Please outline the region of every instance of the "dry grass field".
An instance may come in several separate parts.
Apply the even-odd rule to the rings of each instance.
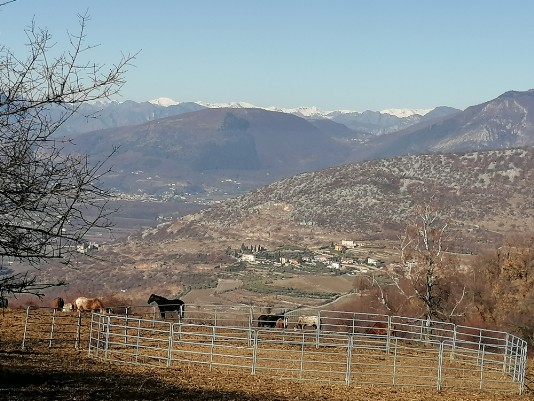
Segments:
[[[64,348],[29,347],[22,352],[21,347],[24,319],[24,312],[20,310],[6,310],[0,317],[0,400],[173,400],[333,400],[386,400],[390,401],[407,400],[473,401],[478,400],[511,401],[532,399],[534,393],[528,388],[524,395],[499,393],[455,391],[448,390],[439,392],[433,389],[368,386],[355,386],[302,383],[272,379],[267,376],[257,375],[217,368],[210,369],[195,365],[183,365],[170,368],[153,368],[107,363],[89,358],[86,350],[76,350],[69,346]],[[532,373],[528,372],[527,387],[532,381]]]

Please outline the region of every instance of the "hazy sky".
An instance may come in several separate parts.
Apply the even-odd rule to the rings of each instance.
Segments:
[[[226,102],[241,101],[264,107],[275,106],[283,107],[316,106],[323,110],[345,109],[358,111],[394,108],[432,108],[438,106],[449,106],[461,109],[490,100],[509,90],[527,90],[534,87],[534,1],[524,0],[204,0],[18,0],[0,8],[0,43],[9,47],[20,57],[26,55],[24,30],[34,18],[37,26],[48,28],[59,47],[65,47],[67,30],[77,32],[77,14],[88,12],[91,17],[87,31],[88,43],[101,45],[92,52],[93,61],[110,65],[124,53],[141,52],[126,75],[127,83],[119,100],[143,101],[167,96],[181,102],[186,101]]]

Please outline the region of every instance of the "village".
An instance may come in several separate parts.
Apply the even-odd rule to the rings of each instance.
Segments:
[[[307,270],[312,269],[316,272],[355,275],[372,271],[381,271],[389,265],[396,265],[393,252],[384,244],[373,244],[369,242],[350,240],[342,240],[338,243],[334,243],[315,249],[302,249],[286,246],[273,251],[269,251],[260,246],[248,246],[242,245],[240,251],[231,251],[232,255],[238,258],[239,262],[255,266],[269,266],[281,268],[289,267],[295,270]]]

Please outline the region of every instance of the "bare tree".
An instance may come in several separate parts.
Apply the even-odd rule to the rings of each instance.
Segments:
[[[431,200],[415,207],[400,238],[400,268],[394,271],[390,269],[379,276],[375,274],[369,277],[369,281],[376,290],[374,294],[380,301],[386,310],[392,313],[408,312],[418,314],[429,322],[433,320],[444,320],[449,321],[464,314],[466,301],[466,288],[464,282],[464,273],[460,269],[458,259],[446,253],[445,244],[445,236],[448,226],[448,221],[442,210],[434,201]]]
[[[0,45],[0,260],[16,260],[34,265],[49,260],[58,260],[68,265],[76,245],[80,243],[89,230],[96,228],[110,228],[109,209],[110,192],[100,187],[101,178],[108,172],[105,167],[106,160],[90,163],[87,155],[73,155],[62,151],[67,141],[54,134],[85,102],[107,99],[118,93],[124,83],[124,75],[135,55],[122,55],[118,63],[110,67],[86,61],[94,47],[86,44],[86,25],[90,17],[86,14],[79,16],[79,33],[68,35],[69,41],[65,51],[59,53],[48,31],[38,28],[34,22],[25,30],[28,52],[25,58],[19,58],[9,49]],[[8,275],[0,277],[0,295],[27,293],[41,296],[43,288],[64,283],[38,283],[35,277],[26,274]]]

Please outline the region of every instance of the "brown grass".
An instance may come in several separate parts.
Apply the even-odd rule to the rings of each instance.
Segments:
[[[445,390],[440,392],[433,389],[390,387],[331,385],[276,380],[261,374],[255,375],[218,368],[211,369],[196,365],[175,365],[171,368],[151,368],[129,365],[119,365],[101,362],[88,357],[86,350],[77,351],[70,347],[55,349],[37,348],[21,351],[21,344],[25,312],[18,310],[7,310],[0,318],[0,400],[175,400],[316,400],[344,401],[349,400],[412,400],[473,401],[477,400],[511,401],[532,399],[533,393],[529,391],[525,395]]]

